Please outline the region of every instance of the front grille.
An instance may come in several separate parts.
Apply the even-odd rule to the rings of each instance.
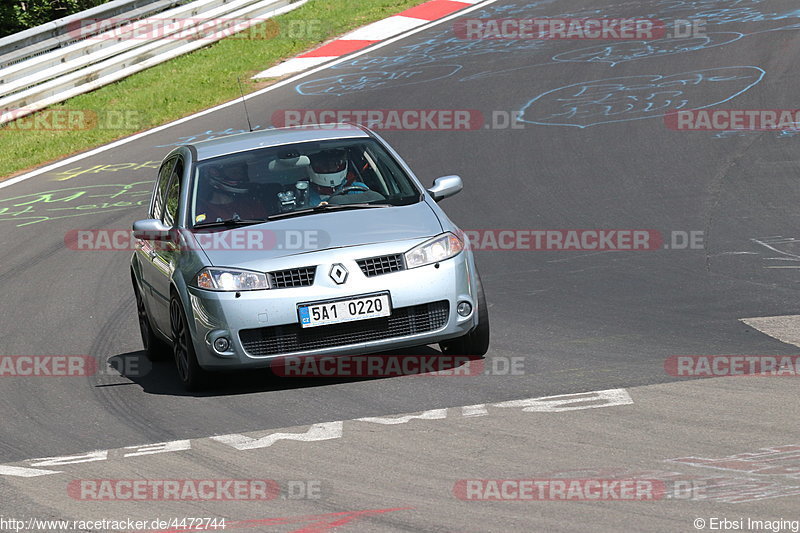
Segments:
[[[267,272],[271,288],[288,288],[310,286],[313,284],[317,266],[311,266],[279,271]]]
[[[391,316],[303,329],[297,324],[293,324],[253,329],[246,329],[239,332],[240,339],[244,348],[249,355],[262,356],[290,353],[361,343],[425,333],[440,329],[447,324],[449,313],[449,302],[445,300],[426,304],[394,309]]]
[[[370,277],[398,271],[406,269],[403,254],[397,254],[391,255],[362,259],[356,261],[365,276]]]

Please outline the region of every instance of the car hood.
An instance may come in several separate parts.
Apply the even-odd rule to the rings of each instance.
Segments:
[[[197,247],[205,253],[212,265],[232,267],[250,265],[266,260],[335,248],[372,244],[391,241],[427,238],[443,232],[441,223],[429,205],[424,200],[410,206],[333,211],[275,220],[261,224],[226,230],[212,232],[197,240]]]

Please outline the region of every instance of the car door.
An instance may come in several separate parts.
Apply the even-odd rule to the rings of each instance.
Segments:
[[[155,264],[159,249],[166,247],[164,242],[152,240],[142,240],[140,248],[141,277],[143,288],[143,293],[151,320],[152,325],[166,335],[169,336],[169,327],[168,320],[165,327],[163,319],[165,305],[162,293],[155,288],[161,275],[160,270]],[[178,157],[172,157],[164,162],[159,170],[157,181],[154,190],[152,206],[148,218],[163,219],[164,207],[169,183]]]
[[[163,241],[154,250],[152,257],[153,274],[152,285],[155,304],[154,317],[161,331],[170,334],[169,312],[170,282],[179,251],[177,238],[169,240]],[[177,229],[180,197],[181,199],[182,179],[184,168],[184,162],[182,156],[177,156],[170,171],[170,176],[163,199],[163,207],[160,218],[164,225],[173,229]],[[175,231],[172,235],[178,235]]]

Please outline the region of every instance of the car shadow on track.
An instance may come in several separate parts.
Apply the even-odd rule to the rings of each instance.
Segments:
[[[400,375],[390,372],[386,375],[372,375],[368,377],[353,377],[349,376],[331,377],[318,377],[314,375],[290,376],[291,372],[276,370],[270,368],[210,373],[209,385],[201,391],[193,392],[187,391],[179,380],[174,362],[168,358],[153,362],[149,361],[142,350],[115,355],[109,358],[107,362],[109,368],[142,387],[143,391],[150,394],[207,397],[256,393],[317,387],[382,379],[404,379],[425,376],[425,372],[415,371],[407,371]],[[394,358],[401,360],[405,358],[418,358],[426,360],[435,360],[442,356],[441,352],[428,346],[376,353],[367,357]],[[482,357],[465,357],[457,356],[458,363],[449,370],[443,367],[445,372],[464,373],[469,361],[483,361]],[[96,385],[101,388],[110,385]]]

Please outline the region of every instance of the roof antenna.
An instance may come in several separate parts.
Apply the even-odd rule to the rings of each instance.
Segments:
[[[249,115],[246,104],[246,101],[244,96],[243,89],[241,82],[241,80],[238,76],[237,79],[244,108],[249,130],[249,132],[253,132],[253,130]]]

